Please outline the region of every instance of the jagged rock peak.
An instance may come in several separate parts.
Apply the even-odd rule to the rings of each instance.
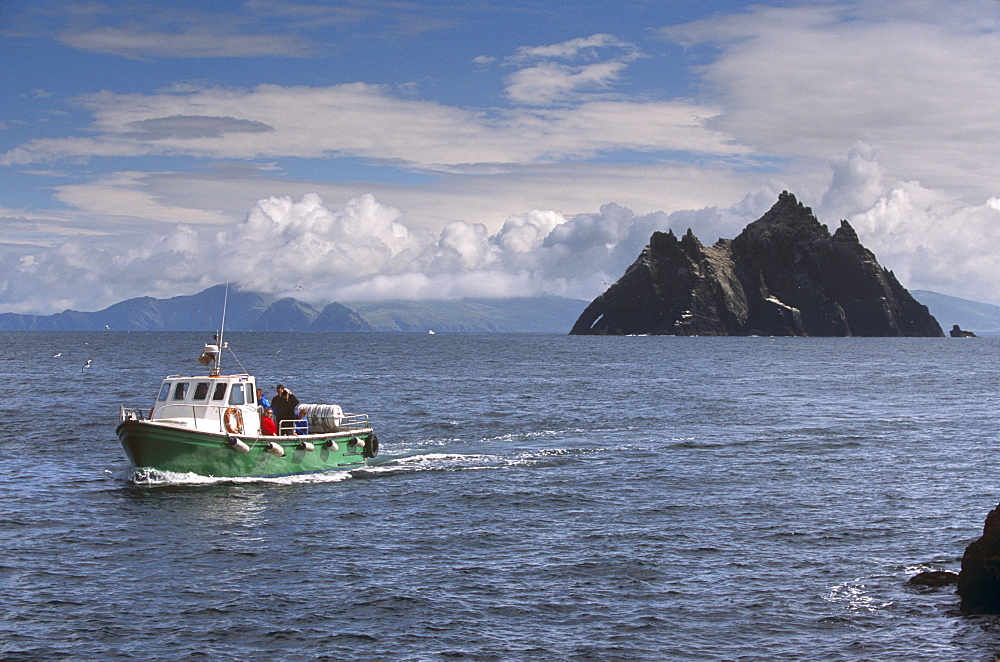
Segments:
[[[841,220],[840,227],[833,233],[833,240],[854,243],[860,243],[859,237],[853,227],[849,224],[847,220]]]
[[[668,229],[666,233],[658,231],[653,232],[650,238],[649,249],[652,253],[664,256],[669,256],[678,252],[679,248],[679,242],[673,231]]]
[[[703,248],[702,244],[694,234],[690,227],[681,239],[682,246],[690,253],[699,251]]]
[[[784,191],[779,196],[777,202],[759,219],[751,223],[746,227],[741,235],[769,235],[777,233],[792,233],[799,236],[805,233],[813,234],[819,237],[829,236],[829,230],[814,215],[810,207],[804,205],[791,193]]]

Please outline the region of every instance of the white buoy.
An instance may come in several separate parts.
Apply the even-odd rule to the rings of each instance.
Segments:
[[[249,453],[250,447],[246,443],[239,439],[233,438],[229,442],[229,446],[235,450],[240,452],[244,454]]]
[[[299,450],[312,451],[315,449],[314,444],[306,441],[302,441],[298,446]]]
[[[339,446],[335,441],[331,440],[327,440],[324,444],[325,447],[335,452],[339,450]]]
[[[274,442],[269,442],[266,447],[265,451],[277,457],[284,457],[285,453],[284,449],[281,445]]]

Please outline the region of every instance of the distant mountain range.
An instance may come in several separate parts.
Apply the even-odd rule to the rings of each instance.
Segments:
[[[914,290],[910,293],[919,301],[927,306],[939,322],[946,333],[956,324],[962,329],[974,332],[979,335],[1000,335],[1000,306],[971,301],[926,290]]]
[[[566,333],[586,305],[586,301],[553,296],[529,298],[422,301],[397,301],[354,303],[350,307],[334,302],[319,310],[309,304],[290,297],[271,301],[260,294],[230,290],[227,298],[225,285],[218,285],[197,294],[163,299],[144,297],[126,300],[96,312],[66,311],[48,316],[0,313],[0,330],[97,330],[160,331],[218,331],[225,301],[225,329],[230,331],[367,332],[453,332]]]
[[[423,301],[395,301],[352,303],[348,306],[333,302],[321,310],[293,298],[270,300],[259,294],[229,290],[226,306],[226,331],[405,332],[551,333],[566,334],[590,302],[554,296],[526,298]],[[163,299],[144,297],[126,300],[96,312],[66,311],[48,316],[0,313],[0,330],[94,330],[165,331],[215,331],[219,329],[226,292],[221,284],[197,294]],[[979,335],[1000,335],[1000,307],[953,297],[925,290],[913,290],[912,295],[929,308],[946,332],[955,324]]]

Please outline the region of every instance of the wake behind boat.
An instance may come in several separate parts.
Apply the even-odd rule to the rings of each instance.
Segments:
[[[121,407],[117,435],[131,463],[136,467],[149,467],[157,470],[217,477],[265,477],[356,468],[378,454],[378,439],[369,422],[368,415],[344,413],[340,406],[327,404],[300,404],[295,413],[303,418],[296,421],[282,421],[277,434],[264,434],[256,398],[256,379],[248,374],[221,375],[220,354],[229,344],[206,344],[199,361],[210,368],[207,376],[170,375],[164,379],[155,402],[147,415],[144,409]]]

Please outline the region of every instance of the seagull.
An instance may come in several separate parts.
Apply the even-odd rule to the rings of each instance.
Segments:
[[[90,367],[91,367],[91,361],[92,360],[88,359],[81,369],[81,372],[83,372]]]
[[[60,352],[53,356],[53,358],[57,358],[61,356],[62,353]]]
[[[299,291],[303,290],[303,286],[301,285],[296,285],[294,289],[298,291]]]

